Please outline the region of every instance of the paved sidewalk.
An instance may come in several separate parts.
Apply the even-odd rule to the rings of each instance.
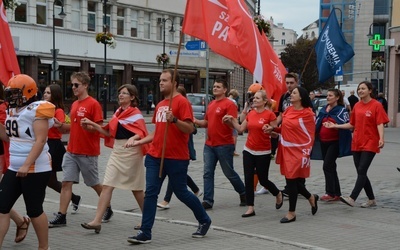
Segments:
[[[133,233],[133,227],[140,222],[140,211],[131,193],[127,191],[115,190],[112,202],[114,216],[110,222],[103,224],[101,234],[96,234],[81,227],[79,223],[88,222],[94,217],[97,199],[95,192],[82,184],[74,185],[74,192],[83,196],[83,204],[77,215],[67,215],[68,226],[61,228],[50,228],[50,249],[220,249],[326,249],[399,249],[400,242],[398,238],[400,230],[400,174],[396,169],[400,164],[399,158],[400,146],[400,128],[385,128],[386,145],[381,153],[376,156],[368,173],[371,180],[378,203],[377,207],[368,209],[357,207],[351,208],[339,202],[326,203],[320,202],[318,213],[312,217],[309,203],[303,198],[299,198],[296,211],[297,215],[296,223],[282,224],[278,221],[285,215],[288,208],[288,200],[284,201],[283,207],[279,210],[275,210],[275,198],[270,194],[256,196],[255,205],[256,216],[242,219],[241,214],[246,211],[246,207],[239,207],[239,196],[233,189],[230,183],[222,174],[221,169],[217,167],[215,182],[215,203],[213,209],[207,211],[213,220],[212,228],[204,239],[192,239],[191,234],[197,229],[197,224],[190,210],[174,196],[168,210],[159,210],[154,227],[152,243],[144,245],[131,245],[125,239]],[[338,169],[343,195],[349,195],[355,182],[356,174],[351,156],[338,160]],[[203,128],[195,137],[195,144],[198,160],[192,162],[189,168],[190,175],[202,189],[203,184],[202,175],[203,168],[202,157],[205,133]],[[15,226],[12,222],[2,249],[37,249],[37,240],[31,225],[27,237],[22,243],[14,244]],[[321,161],[312,161],[312,175],[307,181],[307,187],[311,192],[324,195],[324,178]],[[58,210],[59,195],[48,188],[44,207],[48,217],[53,217],[52,213]],[[284,179],[279,172],[279,166],[271,161],[270,178],[281,189],[284,185]],[[99,158],[100,175],[103,176],[110,150],[102,146],[102,154]],[[243,179],[242,159],[241,155],[235,158],[235,168]],[[242,149],[246,139],[246,135],[238,137],[238,153]],[[25,209],[21,198],[15,207],[19,212],[24,213]],[[363,191],[357,201],[362,202],[367,199]],[[165,189],[164,187],[158,200],[162,200]],[[150,118],[146,116],[146,121],[150,122]]]

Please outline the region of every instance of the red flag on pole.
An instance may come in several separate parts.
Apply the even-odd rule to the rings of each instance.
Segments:
[[[183,27],[183,32],[203,40],[207,41],[211,49],[215,52],[227,58],[244,67],[254,74],[255,79],[262,83],[267,92],[268,97],[279,100],[280,94],[286,92],[286,86],[283,81],[286,70],[277,56],[265,35],[260,34],[256,26],[243,1],[237,0],[228,1],[224,0],[188,0],[187,3]]]
[[[272,47],[267,37],[263,32],[261,33],[253,20],[253,16],[249,13],[246,3],[242,0],[231,0],[226,2],[229,9],[229,22],[230,26],[229,35],[229,40],[232,44],[236,44],[239,48],[241,57],[248,57],[249,53],[254,53],[256,56],[254,63],[254,69],[253,73],[256,81],[260,81],[266,90],[268,97],[278,101],[281,95],[287,91],[284,76],[286,73],[286,69]],[[249,48],[256,49],[250,52]]]
[[[20,74],[20,70],[14,48],[13,40],[12,39],[10,29],[8,23],[4,6],[3,0],[0,0],[0,41],[0,81],[5,85],[7,85],[10,78],[15,75]]]

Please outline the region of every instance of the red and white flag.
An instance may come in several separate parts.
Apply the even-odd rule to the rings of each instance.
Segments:
[[[14,46],[10,30],[8,23],[4,6],[3,0],[0,0],[0,59],[0,81],[6,86],[10,78],[15,75],[20,74],[20,70],[14,48]]]
[[[206,41],[214,52],[219,54],[227,58],[244,67],[254,74],[255,80],[262,83],[267,92],[268,97],[279,101],[281,94],[286,92],[286,86],[284,82],[284,77],[286,70],[264,34],[260,34],[245,4],[242,0],[188,0],[187,3],[183,27],[183,32],[190,35]]]

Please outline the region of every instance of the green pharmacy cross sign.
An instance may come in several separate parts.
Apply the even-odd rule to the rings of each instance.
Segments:
[[[385,46],[385,39],[381,39],[380,34],[376,34],[375,33],[374,38],[370,38],[369,41],[369,45],[372,46],[373,46],[373,50],[376,51],[380,51],[380,46]]]

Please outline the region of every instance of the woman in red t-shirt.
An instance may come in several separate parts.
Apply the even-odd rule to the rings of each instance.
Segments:
[[[246,200],[248,210],[241,217],[249,217],[255,215],[254,206],[254,174],[256,172],[261,185],[267,188],[276,198],[276,209],[280,209],[283,203],[283,198],[282,194],[273,182],[268,179],[268,175],[271,157],[271,151],[270,134],[264,132],[263,129],[266,124],[275,127],[277,126],[276,116],[273,112],[265,108],[268,102],[265,90],[260,90],[255,93],[253,101],[253,109],[248,114],[246,118],[240,126],[235,118],[230,115],[226,115],[223,117],[223,121],[231,125],[240,133],[248,129],[248,137],[243,152],[243,165],[245,178]]]
[[[364,189],[368,198],[367,202],[361,204],[361,207],[371,207],[376,206],[375,196],[369,179],[367,176],[367,172],[376,153],[379,153],[381,148],[384,146],[384,124],[389,122],[387,115],[382,106],[377,100],[373,99],[373,87],[371,83],[363,80],[357,87],[357,92],[360,98],[360,102],[356,103],[352,111],[349,123],[343,124],[335,124],[331,122],[324,123],[324,127],[331,128],[354,129],[352,144],[352,149],[354,162],[357,172],[357,179],[351,195],[348,197],[341,196],[340,200],[351,207],[355,206],[355,201],[358,197],[362,189]]]

